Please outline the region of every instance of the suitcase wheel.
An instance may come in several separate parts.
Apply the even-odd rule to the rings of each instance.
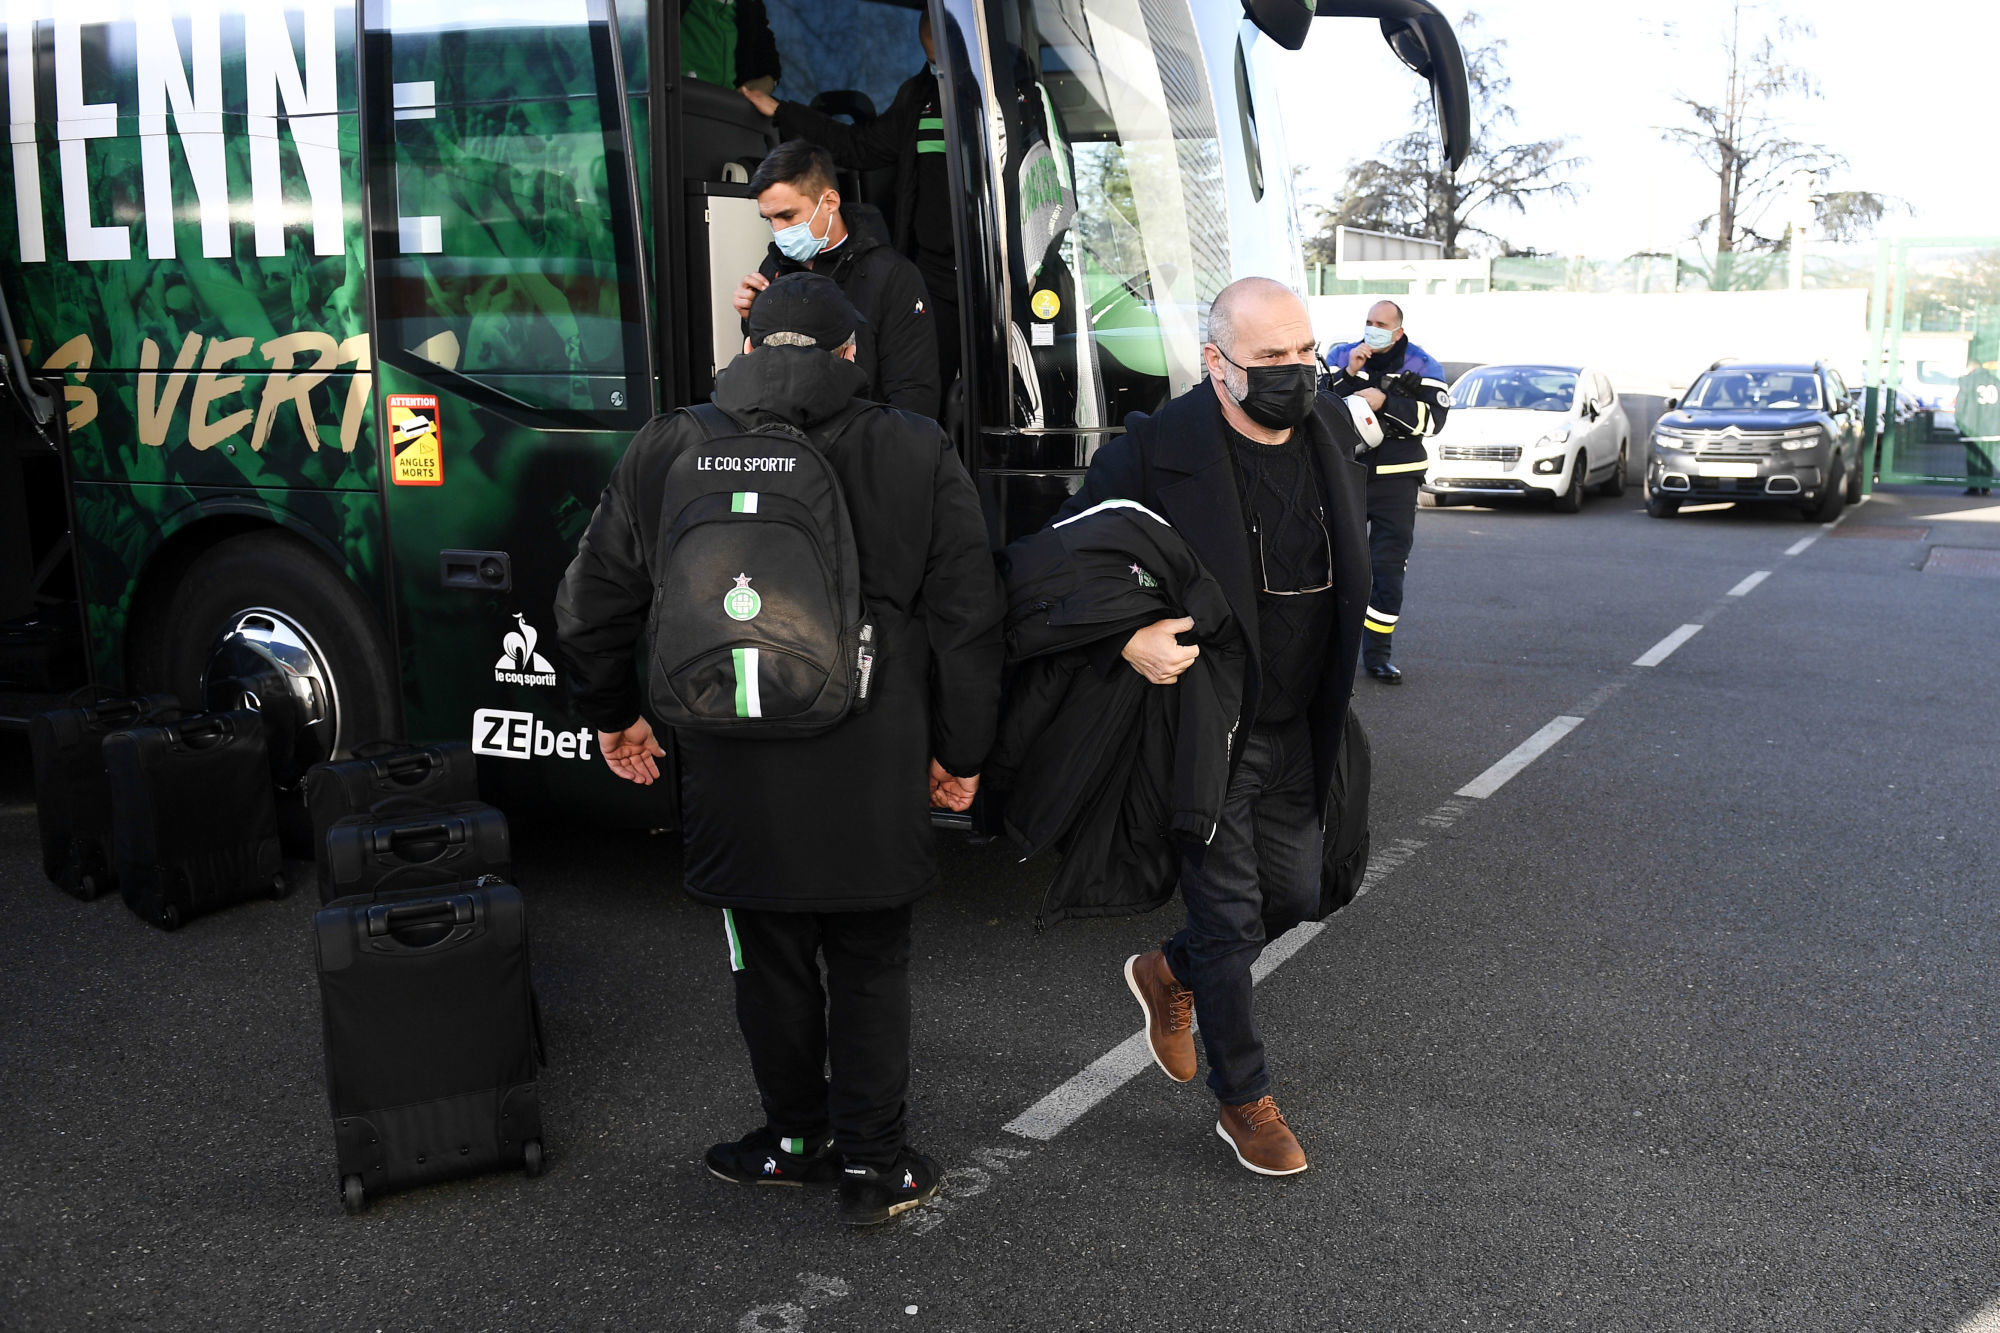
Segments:
[[[90,874],[84,874],[81,878],[79,886],[80,890],[80,896],[87,900],[93,900],[98,897],[100,892],[94,876]]]
[[[342,1184],[342,1202],[347,1215],[359,1215],[365,1207],[365,1191],[360,1175],[351,1175],[344,1177]]]
[[[523,1165],[526,1175],[531,1178],[542,1175],[544,1161],[542,1146],[539,1139],[529,1139],[524,1145]]]
[[[170,931],[177,930],[182,923],[182,916],[177,905],[169,903],[162,906],[157,918],[159,926],[163,929]]]
[[[289,886],[283,873],[273,874],[271,885],[271,898],[276,899],[283,899],[289,894]]]

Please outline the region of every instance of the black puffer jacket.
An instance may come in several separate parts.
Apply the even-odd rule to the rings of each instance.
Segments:
[[[915,264],[891,246],[880,210],[868,205],[842,202],[839,213],[849,233],[843,244],[803,265],[786,258],[773,241],[759,270],[767,279],[807,269],[831,277],[866,322],[858,332],[856,362],[868,377],[868,398],[934,419],[938,415],[941,391],[937,339],[924,280]]]
[[[745,740],[709,735],[679,737],[686,890],[697,900],[717,906],[817,911],[874,909],[908,903],[934,885],[937,875],[929,815],[928,762],[933,756],[960,777],[980,773],[993,739],[1000,688],[1002,603],[977,494],[955,451],[934,421],[909,413],[873,407],[855,418],[828,452],[846,495],[859,558],[862,590],[878,628],[879,646],[871,707],[821,735],[789,740]],[[679,413],[657,417],[638,433],[612,477],[557,596],[556,621],[565,674],[581,715],[602,732],[623,729],[641,714],[635,654],[649,607],[666,472],[677,454],[705,438],[694,421]],[[857,367],[815,348],[766,346],[738,358],[719,374],[713,401],[747,426],[782,419],[821,441],[814,427],[848,411],[866,386]]]
[[[1176,891],[1182,855],[1199,858],[1220,818],[1229,772],[1229,755],[1242,705],[1246,643],[1220,586],[1166,521],[1135,503],[1114,500],[1016,541],[1004,555],[1008,659],[1017,663],[988,777],[999,792],[1004,827],[1026,857],[1057,845],[1063,856],[1037,921],[1046,925],[1070,916],[1106,916],[1153,910]],[[1175,686],[1153,687],[1119,655],[1134,629],[1183,614],[1196,622],[1184,640],[1202,645],[1202,653]]]

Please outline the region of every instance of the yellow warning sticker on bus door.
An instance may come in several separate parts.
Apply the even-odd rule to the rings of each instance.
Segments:
[[[390,395],[387,399],[390,444],[392,452],[391,479],[397,485],[432,486],[442,485],[442,454],[438,399],[428,395]]]

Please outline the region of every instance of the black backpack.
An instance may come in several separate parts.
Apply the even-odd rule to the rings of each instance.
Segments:
[[[712,403],[683,409],[705,436],[670,463],[665,481],[650,620],[649,696],[656,719],[673,728],[748,738],[790,738],[824,731],[866,705],[877,644],[861,595],[857,549],[840,481],[821,446],[792,426],[773,422],[749,431]],[[867,405],[829,422],[821,434],[830,447]]]

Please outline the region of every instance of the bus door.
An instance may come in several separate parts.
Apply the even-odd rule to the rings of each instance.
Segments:
[[[482,786],[520,812],[540,806],[659,826],[670,822],[671,783],[644,790],[617,780],[599,760],[594,731],[571,709],[556,666],[552,598],[617,459],[656,406],[624,65],[611,0],[368,0],[364,57],[377,408],[383,438],[381,484],[394,566],[407,733],[418,738],[469,738],[480,760]]]

